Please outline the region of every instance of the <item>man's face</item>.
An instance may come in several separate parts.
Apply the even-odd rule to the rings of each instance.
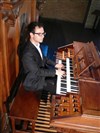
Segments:
[[[29,36],[32,38],[30,38],[35,44],[42,43],[44,38],[45,32],[44,33],[44,29],[45,28],[41,27],[36,26],[35,29],[34,35],[33,33]]]

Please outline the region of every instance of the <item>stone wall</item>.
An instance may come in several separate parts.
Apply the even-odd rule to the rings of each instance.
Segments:
[[[87,9],[89,0],[46,0],[46,2],[44,5],[43,3],[43,7],[40,12],[40,16],[47,18],[54,19],[63,20],[67,21],[76,22],[83,23],[85,19],[85,27],[88,28],[92,28],[93,26],[93,22],[94,24],[95,16],[91,13],[96,9],[100,9],[100,0],[91,0],[91,5],[90,5],[88,13],[87,18],[85,18],[87,13]],[[98,20],[99,22],[99,19]]]
[[[100,0],[92,0],[90,8],[88,14],[87,19],[85,25],[85,27],[92,28],[95,18],[95,17],[96,16],[91,13],[95,10],[100,10]],[[98,20],[99,22],[99,19]]]
[[[87,8],[88,2],[88,0],[46,0],[46,2],[43,6],[43,8],[40,13],[42,17],[50,18],[55,19],[63,20],[67,21],[76,22],[83,23],[83,22]]]

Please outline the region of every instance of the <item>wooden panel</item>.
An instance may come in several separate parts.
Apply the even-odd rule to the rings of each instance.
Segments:
[[[2,111],[3,113],[2,105],[3,101],[2,100],[2,76],[1,78],[2,70],[2,62],[1,51],[0,54],[0,133],[1,131],[2,125],[1,127],[2,124],[1,120],[2,118],[2,114],[3,116]]]
[[[3,63],[4,59],[3,56],[4,58],[3,54],[3,50],[2,46],[3,42],[3,32],[2,21],[1,21],[0,22],[0,28],[1,26],[0,37],[0,43],[1,41],[0,49],[1,55],[0,59],[1,57],[0,62],[1,63],[0,66],[1,64],[0,69],[0,76],[2,81],[1,85],[2,83],[1,87],[3,92],[2,91],[3,98],[2,96],[2,101],[5,101],[7,97],[6,85],[5,81],[4,72],[5,74],[4,68],[4,64]],[[1,13],[0,16],[0,21],[1,19],[2,17]]]
[[[79,82],[81,97],[82,95],[82,106],[83,114],[95,115],[100,116],[100,82],[95,81],[85,80],[81,79]]]
[[[0,51],[0,132],[4,127],[4,123],[6,123],[5,120],[6,122],[5,117],[5,111],[6,113],[4,102],[6,98],[6,91],[4,82],[3,71],[3,65],[2,58],[2,54]]]
[[[21,29],[24,23],[25,24],[27,25],[31,20],[31,10],[33,10],[33,9],[30,8],[31,6],[35,8],[34,6],[35,6],[35,5],[32,0],[28,1],[23,2],[23,4],[20,8],[18,12],[17,10],[16,12],[18,15],[15,19],[12,13],[12,19],[8,16],[4,16],[3,12],[1,15],[0,23],[1,31],[0,37],[1,35],[1,47],[3,62],[3,64],[4,68],[3,66],[4,77],[6,89],[5,88],[6,93],[6,97],[8,97],[10,93],[10,90],[18,74],[19,70],[19,58],[17,52],[18,46],[20,42],[19,43],[21,32],[20,34],[21,30]],[[19,5],[17,6],[20,6],[20,2]],[[8,18],[8,19],[5,18],[9,17]],[[35,9],[34,10],[35,11]]]
[[[30,0],[32,1],[31,4],[31,21],[35,21],[34,20],[38,21],[37,17],[37,13],[36,10],[37,12],[36,7],[36,0]]]
[[[1,78],[2,72],[2,64],[1,51],[0,54],[0,85],[1,83],[0,88],[0,118],[2,115],[2,76]]]
[[[54,120],[52,121],[51,126],[55,127],[57,130],[58,131],[62,133],[100,133],[100,117],[96,117],[83,115],[83,116],[72,117],[64,118],[63,118],[59,120],[60,119]]]
[[[4,101],[5,103],[7,99],[10,94],[11,89],[18,75],[19,71],[19,58],[17,52],[18,46],[20,42],[21,28],[22,30],[23,24],[27,24],[26,25],[30,22],[31,22],[32,18],[35,19],[35,17],[36,16],[32,16],[33,14],[35,15],[35,13],[36,0],[19,0],[15,2],[14,3],[13,5],[10,1],[8,2],[6,1],[1,3],[0,6],[0,11],[2,10],[2,12],[0,12],[0,84],[0,116],[2,112],[4,115],[6,112],[6,110],[4,108]],[[9,10],[7,11],[9,12],[5,12],[5,9]],[[1,123],[5,124],[3,120],[2,120],[3,122]],[[15,9],[14,12],[11,10]],[[34,12],[32,12],[33,10]]]
[[[6,86],[7,96],[9,96],[9,91],[12,86],[12,84],[13,84],[16,77],[15,78],[16,73],[15,60],[15,53],[16,55],[15,50],[15,46],[13,40],[14,32],[14,31],[13,27],[10,27],[4,20],[4,19],[0,22],[2,22],[2,28],[3,26],[2,31],[3,34],[2,39],[3,40],[2,47],[3,58],[3,62],[4,68],[3,66],[4,71],[4,75],[5,81]],[[12,34],[13,36],[11,36]]]

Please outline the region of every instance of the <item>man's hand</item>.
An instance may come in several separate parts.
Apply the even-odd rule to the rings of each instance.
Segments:
[[[64,77],[66,75],[65,71],[64,71],[60,69],[59,69],[57,70],[56,71],[56,75],[59,76]]]
[[[62,64],[57,64],[56,63],[55,68],[60,69],[64,69],[66,67]]]

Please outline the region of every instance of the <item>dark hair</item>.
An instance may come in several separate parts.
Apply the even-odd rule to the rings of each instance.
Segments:
[[[35,32],[35,28],[36,26],[41,27],[45,28],[44,27],[43,24],[39,22],[32,22],[28,25],[27,29],[28,27],[28,31],[30,34],[30,32],[34,33]]]

